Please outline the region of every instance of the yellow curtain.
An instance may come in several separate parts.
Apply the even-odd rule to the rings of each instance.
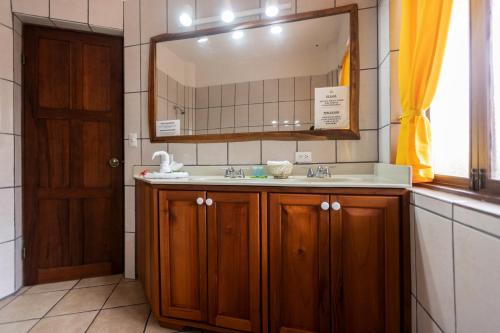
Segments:
[[[349,86],[350,80],[350,47],[348,44],[342,62],[342,68],[340,69],[338,82],[339,81],[339,86]]]
[[[396,163],[403,165],[411,165],[413,170],[413,183],[433,181],[434,176],[431,161],[431,133],[430,124],[425,112],[429,107],[435,94],[445,49],[452,7],[453,0],[402,0],[402,24],[400,38],[399,65],[399,85],[402,110],[401,125],[398,143]]]

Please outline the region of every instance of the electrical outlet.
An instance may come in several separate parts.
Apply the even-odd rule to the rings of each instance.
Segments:
[[[295,157],[296,163],[311,163],[312,161],[312,153],[310,152],[296,152]]]

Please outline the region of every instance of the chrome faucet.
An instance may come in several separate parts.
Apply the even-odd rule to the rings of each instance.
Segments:
[[[224,177],[227,178],[245,178],[245,174],[244,170],[240,168],[237,172],[232,165],[231,167],[226,168],[224,173]]]
[[[330,178],[331,176],[331,174],[328,166],[323,166],[319,165],[316,170],[315,173],[312,168],[309,168],[307,172],[307,177],[310,178]]]

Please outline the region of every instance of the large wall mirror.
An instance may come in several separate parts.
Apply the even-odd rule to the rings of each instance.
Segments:
[[[152,38],[150,54],[149,98],[149,117],[150,137],[152,142],[207,142],[267,139],[292,140],[359,139],[358,111],[359,99],[359,58],[357,5],[350,5],[342,7],[287,16],[274,20],[262,20],[242,24],[174,34],[164,34]]]

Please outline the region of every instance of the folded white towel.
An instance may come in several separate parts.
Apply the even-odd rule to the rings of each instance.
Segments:
[[[171,179],[184,178],[188,178],[190,173],[186,172],[173,172],[169,173],[155,172],[148,172],[144,174],[144,178],[149,179]]]
[[[268,160],[267,165],[275,166],[273,165],[292,165],[292,163],[286,160],[287,161],[269,161]]]

